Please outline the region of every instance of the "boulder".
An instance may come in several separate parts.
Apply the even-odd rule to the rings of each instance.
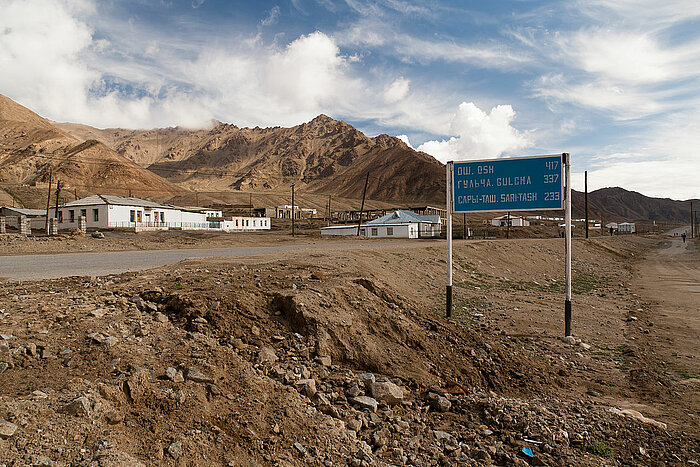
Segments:
[[[389,405],[396,405],[401,403],[404,398],[403,390],[397,385],[391,382],[385,381],[381,382],[369,383],[369,391],[371,396],[378,401],[386,403]]]
[[[355,405],[363,409],[367,409],[375,413],[378,407],[378,403],[377,400],[371,397],[367,396],[358,396],[351,399],[350,402]]]

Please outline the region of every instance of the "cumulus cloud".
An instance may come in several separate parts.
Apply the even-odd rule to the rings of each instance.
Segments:
[[[410,81],[402,77],[400,77],[393,82],[386,90],[384,93],[384,98],[385,102],[393,103],[402,99],[407,95],[409,91]]]
[[[402,141],[408,146],[412,148],[413,147],[410,142],[410,140],[408,136],[404,134],[400,134],[402,135],[398,135],[395,137]]]
[[[523,149],[531,145],[530,135],[517,130],[511,124],[515,117],[515,112],[510,105],[500,105],[493,108],[487,113],[480,109],[472,102],[462,102],[452,120],[451,127],[451,134],[456,135],[446,140],[434,140],[423,143],[417,149],[432,155],[442,162],[454,160],[483,159],[498,157],[506,153]]]

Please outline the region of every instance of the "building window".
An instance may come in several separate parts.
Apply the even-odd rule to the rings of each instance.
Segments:
[[[97,209],[93,209],[93,214],[94,222],[98,222],[99,220],[99,210]]]
[[[371,228],[371,236],[377,236],[378,234],[378,229],[376,228]]]
[[[57,216],[58,222],[61,223],[63,222],[63,213],[62,211],[58,211]]]
[[[141,223],[142,221],[142,211],[138,210],[140,211],[137,211],[137,222]]]
[[[129,218],[131,223],[135,222],[136,216],[136,211],[134,210],[130,210],[130,216]]]
[[[80,216],[83,217],[87,218],[87,210],[85,209],[81,209],[80,212]]]
[[[393,236],[393,227],[387,227],[387,236]]]
[[[160,220],[163,224],[165,222],[165,218],[164,214],[165,214],[164,212],[160,212]]]
[[[360,229],[360,234],[364,236],[365,234],[366,236],[366,230],[364,229]]]
[[[74,223],[75,221],[75,211],[73,210],[69,210],[69,219],[70,223]]]

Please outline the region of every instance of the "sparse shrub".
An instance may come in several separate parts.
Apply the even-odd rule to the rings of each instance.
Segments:
[[[606,458],[611,458],[613,453],[612,447],[604,442],[600,441],[594,441],[587,447],[588,451],[592,453],[600,456]]]

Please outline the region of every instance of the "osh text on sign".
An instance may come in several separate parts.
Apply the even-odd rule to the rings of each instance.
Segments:
[[[563,196],[562,155],[472,161],[453,162],[453,202],[454,212],[475,212],[546,210],[563,210]]]

